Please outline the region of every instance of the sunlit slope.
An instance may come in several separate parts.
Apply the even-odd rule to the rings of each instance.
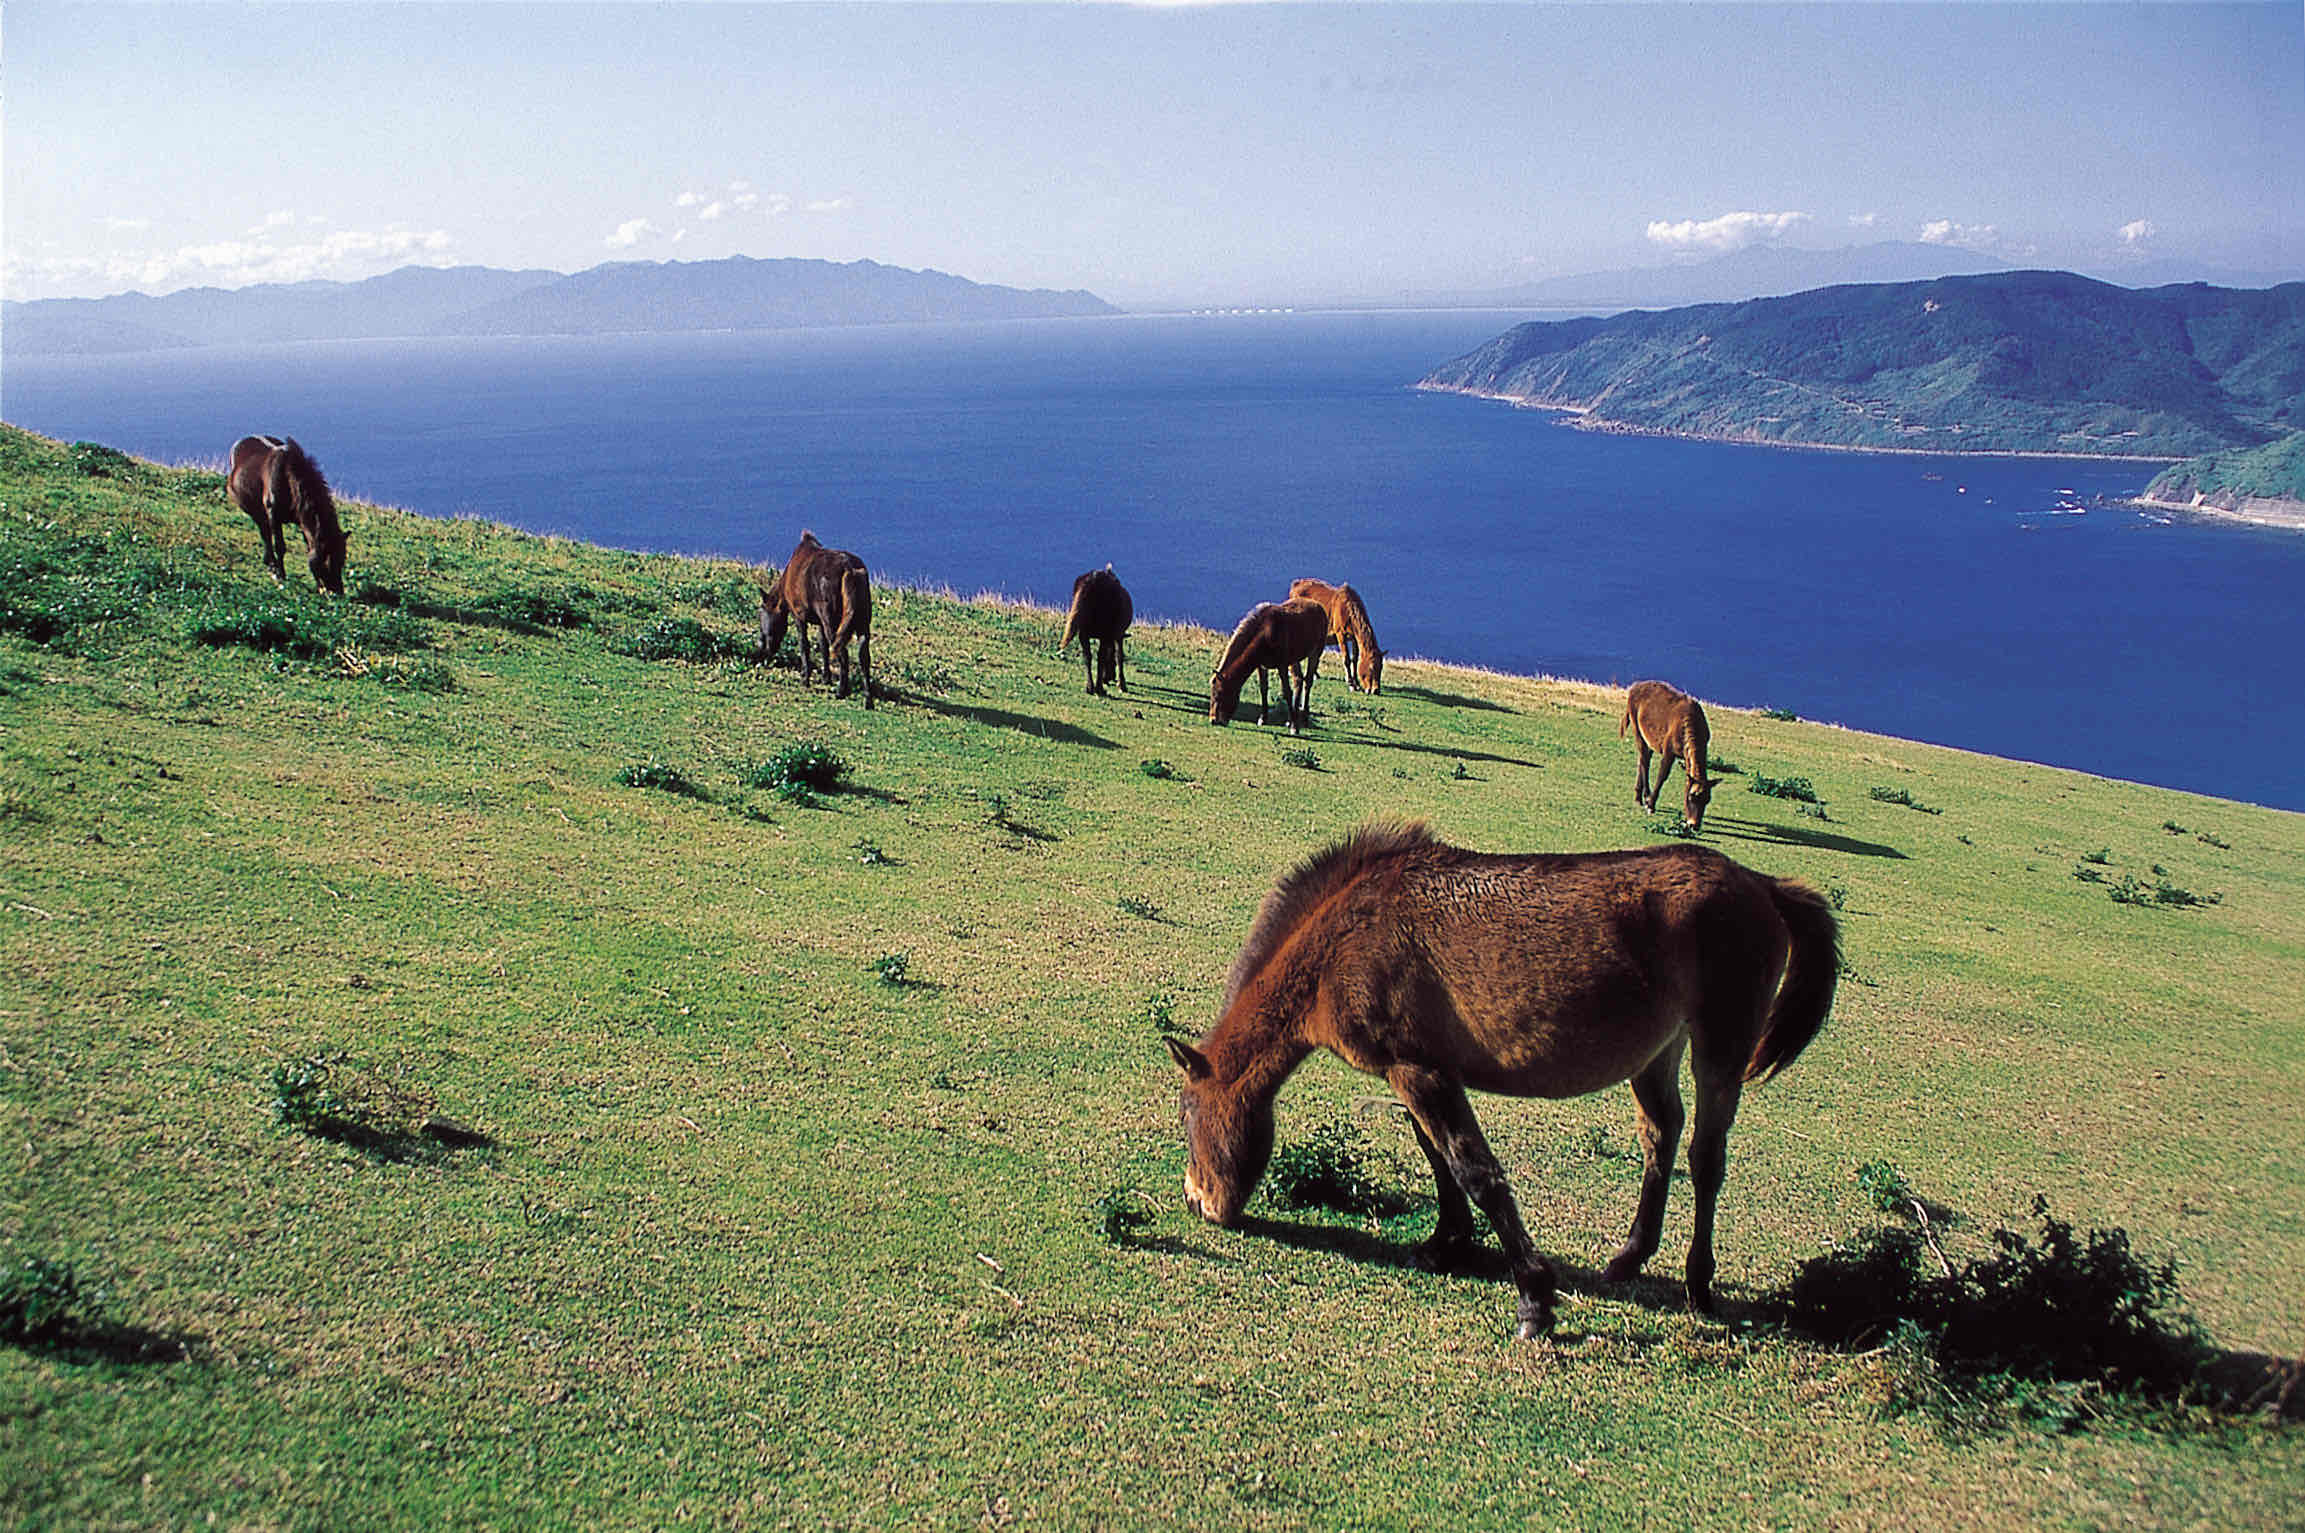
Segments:
[[[1307,737],[1204,722],[1212,633],[1139,629],[1125,697],[1090,699],[1052,613],[890,589],[876,593],[874,712],[748,661],[750,578],[735,564],[633,555],[355,504],[347,602],[274,588],[217,480],[0,431],[0,1256],[69,1260],[124,1322],[190,1345],[189,1361],[126,1363],[0,1348],[0,1507],[19,1525],[749,1524],[1634,1525],[2272,1525],[2293,1517],[2305,1456],[2280,1427],[1960,1436],[1880,1410],[1876,1361],[1748,1322],[1813,1253],[1876,1225],[1854,1170],[1885,1159],[1946,1213],[1963,1252],[2044,1192],[2060,1215],[2177,1259],[2186,1297],[2224,1348],[2295,1355],[2303,1345],[2305,818],[1722,708],[1707,843],[1836,899],[1848,963],[1832,1022],[1790,1073],[1748,1095],[1731,1146],[1717,1324],[1683,1310],[1684,1181],[1651,1278],[1615,1291],[1593,1277],[1629,1221],[1639,1172],[1627,1096],[1474,1104],[1566,1289],[1558,1344],[1514,1344],[1503,1272],[1433,1277],[1407,1260],[1432,1210],[1422,1162],[1375,1082],[1318,1059],[1280,1097],[1283,1144],[1338,1125],[1412,1207],[1372,1220],[1256,1204],[1235,1233],[1187,1217],[1165,1027],[1200,1032],[1259,899],[1281,869],[1370,815],[1422,816],[1459,844],[1525,850],[1635,845],[1670,832],[1635,808],[1616,690],[1394,660],[1381,698],[1349,695],[1328,663]],[[492,1148],[319,1138],[278,1121],[276,1074],[317,1056],[413,1121],[437,1112],[492,1136]],[[850,765],[847,790],[800,800],[750,782],[796,741],[821,743]],[[1825,815],[1750,788],[1806,778]],[[869,527],[817,527],[871,559]]]

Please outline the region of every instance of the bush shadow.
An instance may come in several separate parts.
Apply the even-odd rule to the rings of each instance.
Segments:
[[[1119,749],[1118,743],[1093,732],[1068,723],[987,706],[947,702],[940,699],[918,697],[911,700],[918,706],[932,712],[995,728],[1010,729],[1042,739],[1106,750]]]

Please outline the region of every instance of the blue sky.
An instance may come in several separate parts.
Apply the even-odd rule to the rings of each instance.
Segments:
[[[372,275],[412,262],[578,270],[608,260],[794,256],[877,260],[1023,286],[1086,287],[1122,304],[1309,301],[1487,287],[1780,242],[1823,248],[1891,238],[1965,244],[2023,263],[2103,269],[2159,257],[2251,272],[2305,273],[2305,7],[2298,4],[1309,5],[503,4],[112,5],[8,0],[4,15],[4,290],[16,299]]]

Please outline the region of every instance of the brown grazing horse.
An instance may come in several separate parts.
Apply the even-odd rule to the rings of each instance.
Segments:
[[[1337,645],[1349,682],[1356,690],[1373,695],[1380,693],[1384,652],[1377,642],[1365,605],[1350,583],[1330,584],[1316,579],[1304,578],[1292,582],[1289,593],[1291,599],[1309,599],[1320,603],[1329,617],[1329,640]]]
[[[1651,813],[1676,760],[1682,762],[1685,780],[1684,818],[1692,829],[1699,829],[1714,786],[1708,767],[1709,725],[1699,702],[1663,681],[1638,681],[1628,690],[1626,706],[1620,725],[1620,738],[1633,729],[1639,755],[1635,802]],[[1648,781],[1652,751],[1661,758],[1654,787]]]
[[[1259,603],[1238,623],[1211,676],[1209,722],[1222,725],[1236,714],[1247,676],[1254,671],[1260,683],[1260,724],[1265,723],[1269,712],[1268,672],[1279,670],[1285,711],[1292,734],[1309,722],[1309,692],[1327,641],[1328,617],[1318,603],[1307,600],[1292,600],[1284,604]],[[1291,691],[1292,674],[1299,682],[1293,701]]]
[[[825,679],[832,680],[834,657],[838,655],[838,697],[847,697],[850,687],[848,644],[855,638],[866,709],[873,708],[870,630],[872,606],[869,576],[864,562],[850,551],[826,548],[811,531],[804,531],[800,542],[777,577],[762,586],[760,595],[761,661],[772,660],[781,642],[789,619],[796,619],[804,685],[812,679],[808,629],[812,622],[817,626],[823,647]]]
[[[1133,621],[1133,600],[1108,563],[1103,569],[1088,572],[1076,578],[1060,649],[1067,647],[1077,635],[1081,645],[1089,695],[1107,695],[1106,688],[1116,680],[1124,692],[1129,690],[1126,682],[1124,636]],[[1097,648],[1092,661],[1092,638]]]
[[[249,436],[233,444],[227,486],[230,499],[258,525],[266,565],[276,579],[284,580],[285,526],[291,519],[302,528],[308,552],[308,566],[319,587],[341,596],[347,542],[329,486],[320,468],[292,437]]]
[[[1496,856],[1449,847],[1416,824],[1367,827],[1288,873],[1267,897],[1231,972],[1215,1028],[1195,1047],[1168,1040],[1183,1077],[1181,1115],[1189,1149],[1184,1193],[1189,1207],[1222,1226],[1235,1222],[1266,1167],[1274,1139],[1273,1099],[1288,1075],[1316,1048],[1385,1081],[1405,1105],[1438,1185],[1438,1225],[1422,1253],[1435,1266],[1467,1253],[1475,1239],[1468,1204],[1478,1205],[1499,1237],[1516,1283],[1522,1337],[1552,1328],[1556,1277],[1523,1228],[1511,1190],[1473,1115],[1465,1089],[1560,1099],[1631,1081],[1646,1164],[1630,1235],[1603,1272],[1612,1283],[1635,1276],[1657,1247],[1684,1114],[1678,1072],[1688,1056],[1697,1097],[1689,1158],[1697,1209],[1685,1276],[1692,1305],[1710,1310],[1715,1210],[1725,1171],[1725,1142],[1744,1086],[1791,1065],[1825,1022],[1838,976],[1837,928],[1827,901],[1803,885],[1751,871],[1708,848],[1687,843],[1590,854]]]

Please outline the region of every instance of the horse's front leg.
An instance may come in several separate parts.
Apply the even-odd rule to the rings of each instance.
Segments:
[[[1678,1076],[1686,1042],[1668,1049],[1630,1081],[1645,1161],[1637,1211],[1624,1245],[1615,1253],[1602,1274],[1604,1281],[1619,1282],[1636,1276],[1659,1246],[1670,1181],[1685,1117]]]
[[[1350,635],[1339,635],[1337,646],[1349,688],[1355,691],[1363,690],[1358,680],[1358,645]]]
[[[1259,723],[1262,727],[1268,722],[1269,710],[1269,672],[1261,667],[1257,672],[1260,688],[1260,703]],[[1284,684],[1284,703],[1285,701],[1285,682]]]
[[[258,521],[266,566],[277,581],[285,582],[285,543],[284,526],[273,505],[267,500],[264,514]]]
[[[1386,1077],[1465,1196],[1485,1214],[1508,1260],[1518,1292],[1518,1336],[1529,1340],[1554,1329],[1557,1280],[1553,1269],[1526,1234],[1505,1175],[1482,1134],[1460,1084],[1423,1067],[1403,1065],[1388,1072]]]

